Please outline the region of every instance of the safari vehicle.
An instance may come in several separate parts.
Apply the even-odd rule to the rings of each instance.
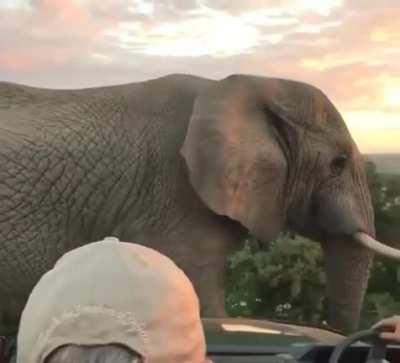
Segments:
[[[326,329],[262,320],[228,318],[226,319],[203,319],[203,324],[206,336],[208,354],[214,363],[340,363],[378,363],[383,362],[400,363],[400,346],[386,346],[384,342],[378,338],[376,332],[368,331],[363,331],[348,337]],[[357,340],[367,338],[368,344]]]
[[[229,318],[221,319],[210,318],[202,320],[206,338],[208,355],[214,363],[327,363],[400,363],[400,346],[386,346],[385,342],[378,338],[376,332],[370,331],[362,331],[349,337],[327,329],[263,320]],[[5,340],[0,336],[0,363],[8,363],[5,354]],[[370,344],[359,342],[359,339],[369,338]]]

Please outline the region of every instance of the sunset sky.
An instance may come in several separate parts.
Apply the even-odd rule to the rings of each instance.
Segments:
[[[339,109],[362,152],[400,152],[400,0],[0,0],[0,81],[9,81],[43,87],[73,88],[133,82],[173,73],[189,73],[212,78],[222,78],[233,73],[243,73],[295,79],[310,83],[322,89]]]

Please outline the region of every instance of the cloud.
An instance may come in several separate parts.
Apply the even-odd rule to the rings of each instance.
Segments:
[[[0,42],[1,46],[0,57],[0,72],[10,73],[35,71],[44,67],[50,67],[68,62],[74,57],[89,47],[95,41],[99,31],[92,22],[86,10],[78,1],[70,0],[36,0],[29,3],[29,9],[16,6],[7,10],[0,11]]]
[[[178,57],[196,57],[205,55],[222,56],[228,56],[245,52],[258,45],[261,38],[260,34],[255,28],[238,18],[227,15],[219,14],[217,16],[211,11],[206,11],[203,16],[199,16],[176,23],[170,22],[159,24],[147,29],[140,22],[121,23],[118,28],[111,31],[107,34],[114,38],[122,47],[136,53],[140,53],[148,55]],[[229,33],[229,37],[225,36]]]
[[[250,9],[257,10],[267,10],[271,13],[280,14],[290,14],[301,15],[308,12],[313,12],[322,15],[329,15],[332,9],[343,5],[343,0],[326,0],[322,1],[316,0],[203,0],[201,3],[211,8],[216,8],[236,15],[241,13],[246,12]]]
[[[372,133],[378,132],[374,125],[379,125],[379,130],[392,129],[400,116],[400,69],[397,62],[400,57],[400,6],[397,0],[328,0],[324,1],[308,0],[117,0],[1,0],[0,5],[0,79],[39,86],[66,88],[85,87],[138,81],[178,72],[213,78],[221,78],[233,73],[255,74],[300,80],[310,83],[322,89],[342,113],[363,148],[374,147]]]
[[[27,11],[31,10],[31,5],[30,0],[3,0],[0,4],[0,8],[8,10],[12,9],[27,10]]]

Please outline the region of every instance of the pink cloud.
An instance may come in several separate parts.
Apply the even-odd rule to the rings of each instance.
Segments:
[[[70,61],[76,54],[76,50],[69,48],[36,47],[33,49],[28,47],[23,49],[14,49],[0,55],[0,69],[6,69],[12,72],[26,73],[44,70],[51,64],[52,66],[56,66],[64,64]]]
[[[90,17],[87,10],[78,0],[37,0],[35,4],[37,10],[40,14],[40,18],[45,19],[49,22],[53,23],[57,23],[61,26],[65,25],[85,27],[90,24]]]
[[[250,47],[244,52],[226,57],[216,57],[212,54],[196,57],[148,55],[143,53],[146,45],[155,41],[154,29],[160,29],[157,40],[162,46],[171,40],[171,27],[186,21],[188,26],[183,29],[187,47],[197,46],[196,39],[190,40],[191,31],[195,34],[202,30],[191,26],[202,14],[194,12],[196,1],[190,1],[183,7],[181,1],[154,2],[153,14],[139,9],[144,0],[32,0],[32,11],[13,9],[4,10],[0,5],[0,79],[49,87],[81,87],[139,81],[172,73],[189,73],[212,78],[221,78],[233,73],[244,73],[294,79],[310,83],[322,89],[341,111],[352,114],[356,111],[367,111],[376,112],[385,107],[385,99],[396,99],[400,86],[390,80],[400,78],[400,26],[397,21],[400,17],[400,8],[397,0],[385,0],[385,6],[375,0],[351,1],[342,2],[343,6],[333,7],[327,16],[307,8],[296,15],[288,4],[293,1],[262,0],[220,0],[208,3],[216,9],[223,10],[225,21],[230,21],[229,16],[239,17],[250,11],[258,16],[254,24],[249,24],[261,35],[255,45]],[[259,20],[265,4],[274,8],[281,8],[280,15],[268,21]],[[121,31],[121,24],[131,26],[131,30],[119,38],[108,36],[110,30]],[[289,24],[275,24],[279,17],[296,19]],[[382,78],[393,84],[393,89],[383,90]],[[235,40],[235,33],[227,31],[225,36]],[[221,12],[211,11],[205,16],[212,16]],[[174,35],[181,40],[177,27]],[[276,36],[277,41],[271,42],[271,34]],[[204,39],[200,45],[209,43]]]
[[[88,8],[83,5],[83,3],[77,0],[36,0],[35,5],[35,9],[32,15],[31,20],[33,28],[30,30],[46,41],[46,38],[59,40],[62,43],[75,40],[89,42],[96,39],[102,33],[101,24],[95,20],[91,15]]]
[[[76,0],[37,0],[32,3],[32,10],[28,12],[15,9],[0,11],[0,72],[15,74],[16,72],[25,73],[34,72],[57,66],[69,64],[78,58],[85,57],[90,50],[96,47],[96,43],[101,36],[103,30],[102,23],[95,21],[80,1]]]

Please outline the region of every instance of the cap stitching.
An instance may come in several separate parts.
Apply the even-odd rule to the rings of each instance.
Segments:
[[[138,332],[145,346],[146,351],[149,341],[148,333],[145,328],[145,324],[139,322],[134,313],[130,312],[123,312],[117,311],[112,308],[101,305],[75,305],[74,307],[64,310],[59,317],[53,317],[49,326],[46,330],[40,334],[38,338],[41,343],[45,345],[48,341],[57,327],[69,320],[73,320],[80,317],[83,314],[103,314],[115,318],[121,325],[125,327],[127,332]]]

